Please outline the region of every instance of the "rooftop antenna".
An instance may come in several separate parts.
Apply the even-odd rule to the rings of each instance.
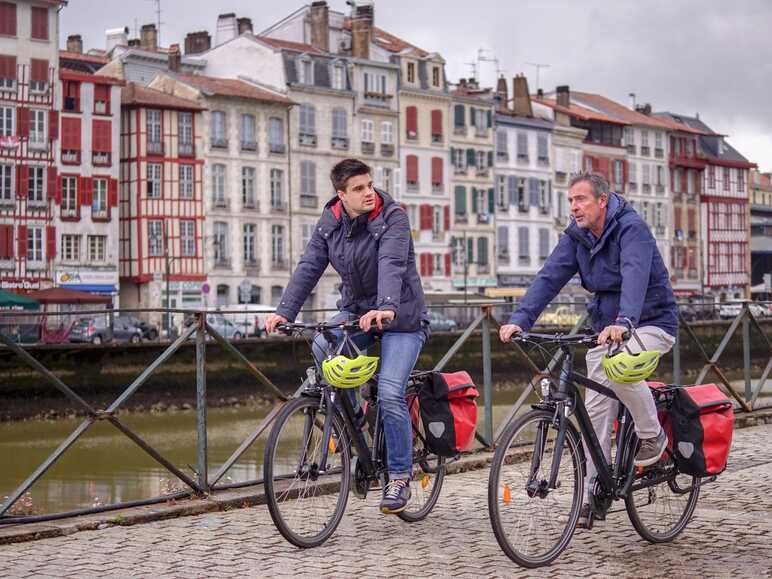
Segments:
[[[536,71],[536,88],[537,94],[540,87],[540,70],[543,68],[550,68],[551,64],[527,62],[524,64],[535,67]]]
[[[492,50],[481,48],[478,49],[477,62],[493,62],[495,65],[495,75],[497,79],[503,71],[502,70],[499,65],[499,59],[493,54],[490,56],[486,56],[485,52],[493,52]]]
[[[477,79],[478,75],[478,63],[476,62],[468,62],[464,65],[471,68],[472,77],[476,79]]]
[[[158,46],[161,46],[161,27],[162,23],[161,16],[162,12],[161,5],[161,0],[146,0],[155,3],[156,20],[157,32],[157,40]]]

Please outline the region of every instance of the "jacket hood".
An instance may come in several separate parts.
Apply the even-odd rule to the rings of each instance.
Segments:
[[[565,233],[570,234],[572,238],[577,239],[578,236],[585,241],[584,245],[591,247],[599,243],[606,238],[609,233],[615,228],[620,218],[634,212],[634,211],[626,200],[614,192],[609,192],[609,202],[603,230],[601,237],[597,239],[592,235],[588,229],[580,228],[573,219],[570,225],[566,228]]]
[[[329,234],[340,226],[342,221],[343,204],[337,195],[329,200],[325,205],[319,224],[323,234]],[[387,193],[375,187],[376,195],[376,207],[367,214],[368,229],[374,230],[376,225],[381,225],[387,208],[396,203]]]

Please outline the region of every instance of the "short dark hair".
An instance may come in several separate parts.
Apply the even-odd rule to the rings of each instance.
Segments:
[[[595,198],[599,198],[604,194],[609,194],[609,186],[608,182],[603,175],[598,173],[585,171],[574,176],[569,183],[569,189],[575,185],[582,182],[586,182],[590,184]]]
[[[345,190],[346,184],[350,177],[372,173],[371,168],[361,160],[350,158],[338,162],[332,169],[330,175],[331,181],[335,191],[341,191]]]

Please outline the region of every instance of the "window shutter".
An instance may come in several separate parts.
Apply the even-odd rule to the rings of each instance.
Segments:
[[[40,59],[31,59],[31,72],[30,81],[48,82],[48,60]]]
[[[495,210],[495,192],[494,188],[489,188],[488,191],[488,211],[490,215],[494,214]]]
[[[448,252],[444,255],[445,275],[448,278],[451,274],[451,256]]]
[[[80,205],[85,206],[90,206],[92,203],[92,182],[91,178],[87,177],[79,177],[79,188],[81,197],[80,201]]]
[[[683,229],[682,224],[682,208],[680,207],[675,207],[674,210],[674,229]]]
[[[418,159],[416,155],[409,155],[406,157],[407,173],[406,180],[410,183],[418,183]]]
[[[491,151],[489,151],[487,156],[488,158],[488,166],[489,168],[493,167],[493,162],[494,164],[493,157],[493,152]]]
[[[57,174],[57,169],[54,167],[47,167],[47,198],[57,203],[59,198],[58,189],[58,184],[59,182]]]
[[[432,185],[443,185],[443,162],[442,158],[438,157],[432,157]]]
[[[475,166],[476,164],[476,154],[475,150],[470,148],[471,149],[467,149],[467,165],[471,167]]]
[[[27,225],[18,225],[18,237],[17,241],[18,253],[19,257],[27,257]]]
[[[410,106],[406,108],[406,129],[408,137],[413,137],[417,136],[418,128],[417,108],[414,106]]]
[[[450,207],[445,205],[443,210],[444,216],[444,230],[449,232],[450,228]]]
[[[64,150],[80,150],[81,132],[81,118],[62,117],[61,144],[61,148]]]
[[[93,150],[98,152],[111,153],[111,121],[94,119],[92,129],[93,140]]]
[[[457,127],[465,127],[465,114],[464,105],[460,104],[456,104],[454,108],[454,125]]]
[[[458,216],[463,216],[467,213],[466,202],[466,187],[457,185],[455,188],[455,209],[454,213]]]
[[[56,255],[56,226],[46,226],[46,259],[50,261],[53,260]]]
[[[512,175],[508,176],[508,191],[509,201],[510,205],[515,205],[518,203],[517,194],[517,177]]]
[[[549,253],[549,230],[542,228],[539,231],[539,257],[545,260]]]
[[[689,207],[688,212],[688,228],[690,232],[692,231],[696,231],[696,214],[694,209]]]
[[[0,224],[0,259],[7,259],[13,256],[8,245],[8,228],[12,228],[12,225]],[[0,9],[1,11],[1,4]]]
[[[529,205],[533,207],[538,207],[539,203],[539,180],[534,178],[529,178],[528,182],[529,186]]]
[[[478,211],[477,200],[478,190],[475,186],[470,188],[471,197],[470,212],[475,215]]]
[[[470,119],[470,126],[475,126],[476,119],[475,118],[475,110],[477,110],[473,107],[469,107]]]
[[[442,111],[438,109],[433,109],[431,112],[431,131],[432,135],[443,135],[442,118]]]
[[[487,112],[487,127],[490,128],[492,127],[492,112],[493,111],[489,110]]]
[[[609,175],[610,169],[610,163],[609,159],[605,158],[598,158],[598,171],[605,177],[607,181],[611,180]]]
[[[420,230],[432,230],[432,210],[430,205],[426,204],[422,204],[420,207]]]
[[[118,206],[118,180],[110,178],[108,182],[108,200],[109,206],[113,208]]]
[[[27,165],[17,165],[17,197],[23,199],[27,198],[28,193],[28,189],[29,171]]]
[[[15,3],[5,2],[0,2],[0,34],[11,36],[16,36],[17,32],[17,24],[16,13],[17,9]]]
[[[18,107],[17,110],[17,133],[18,137],[22,138],[29,137],[30,123],[30,110],[25,107]]]
[[[17,72],[16,55],[0,55],[0,78],[6,78],[14,80],[17,78]]]
[[[475,256],[474,247],[474,238],[471,237],[467,238],[466,259],[466,264],[474,263],[474,254]]]
[[[497,235],[498,241],[498,253],[500,254],[508,252],[509,244],[508,236],[509,232],[508,226],[499,226]]]
[[[59,112],[51,110],[49,113],[49,123],[48,132],[49,140],[55,140],[59,138]]]
[[[623,180],[622,182],[625,186],[628,182],[629,178],[629,168],[628,161],[623,159],[622,164]]]

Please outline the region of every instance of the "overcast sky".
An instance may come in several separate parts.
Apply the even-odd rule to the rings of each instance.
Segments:
[[[550,64],[540,72],[540,84],[546,91],[565,83],[573,89],[599,93],[627,105],[633,91],[639,103],[650,102],[654,109],[699,116],[716,131],[729,135],[729,142],[764,171],[772,171],[772,114],[769,102],[772,95],[772,0],[746,0],[730,3],[723,0],[580,0],[375,0],[375,24],[427,50],[440,52],[447,61],[449,81],[472,75],[467,63],[474,61],[480,48],[486,49],[485,55],[498,57],[500,71],[509,79],[517,72],[526,72],[532,92],[536,89],[535,68],[526,63]],[[186,32],[207,29],[214,35],[217,15],[228,11],[251,18],[257,33],[305,3],[291,0],[161,0],[161,44],[182,43]],[[156,20],[156,0],[70,0],[61,17],[62,45],[69,34],[82,34],[85,48],[104,48],[104,29],[126,25],[132,30]],[[344,0],[329,0],[331,8],[349,13]],[[492,73],[493,64],[483,63],[482,78]]]

